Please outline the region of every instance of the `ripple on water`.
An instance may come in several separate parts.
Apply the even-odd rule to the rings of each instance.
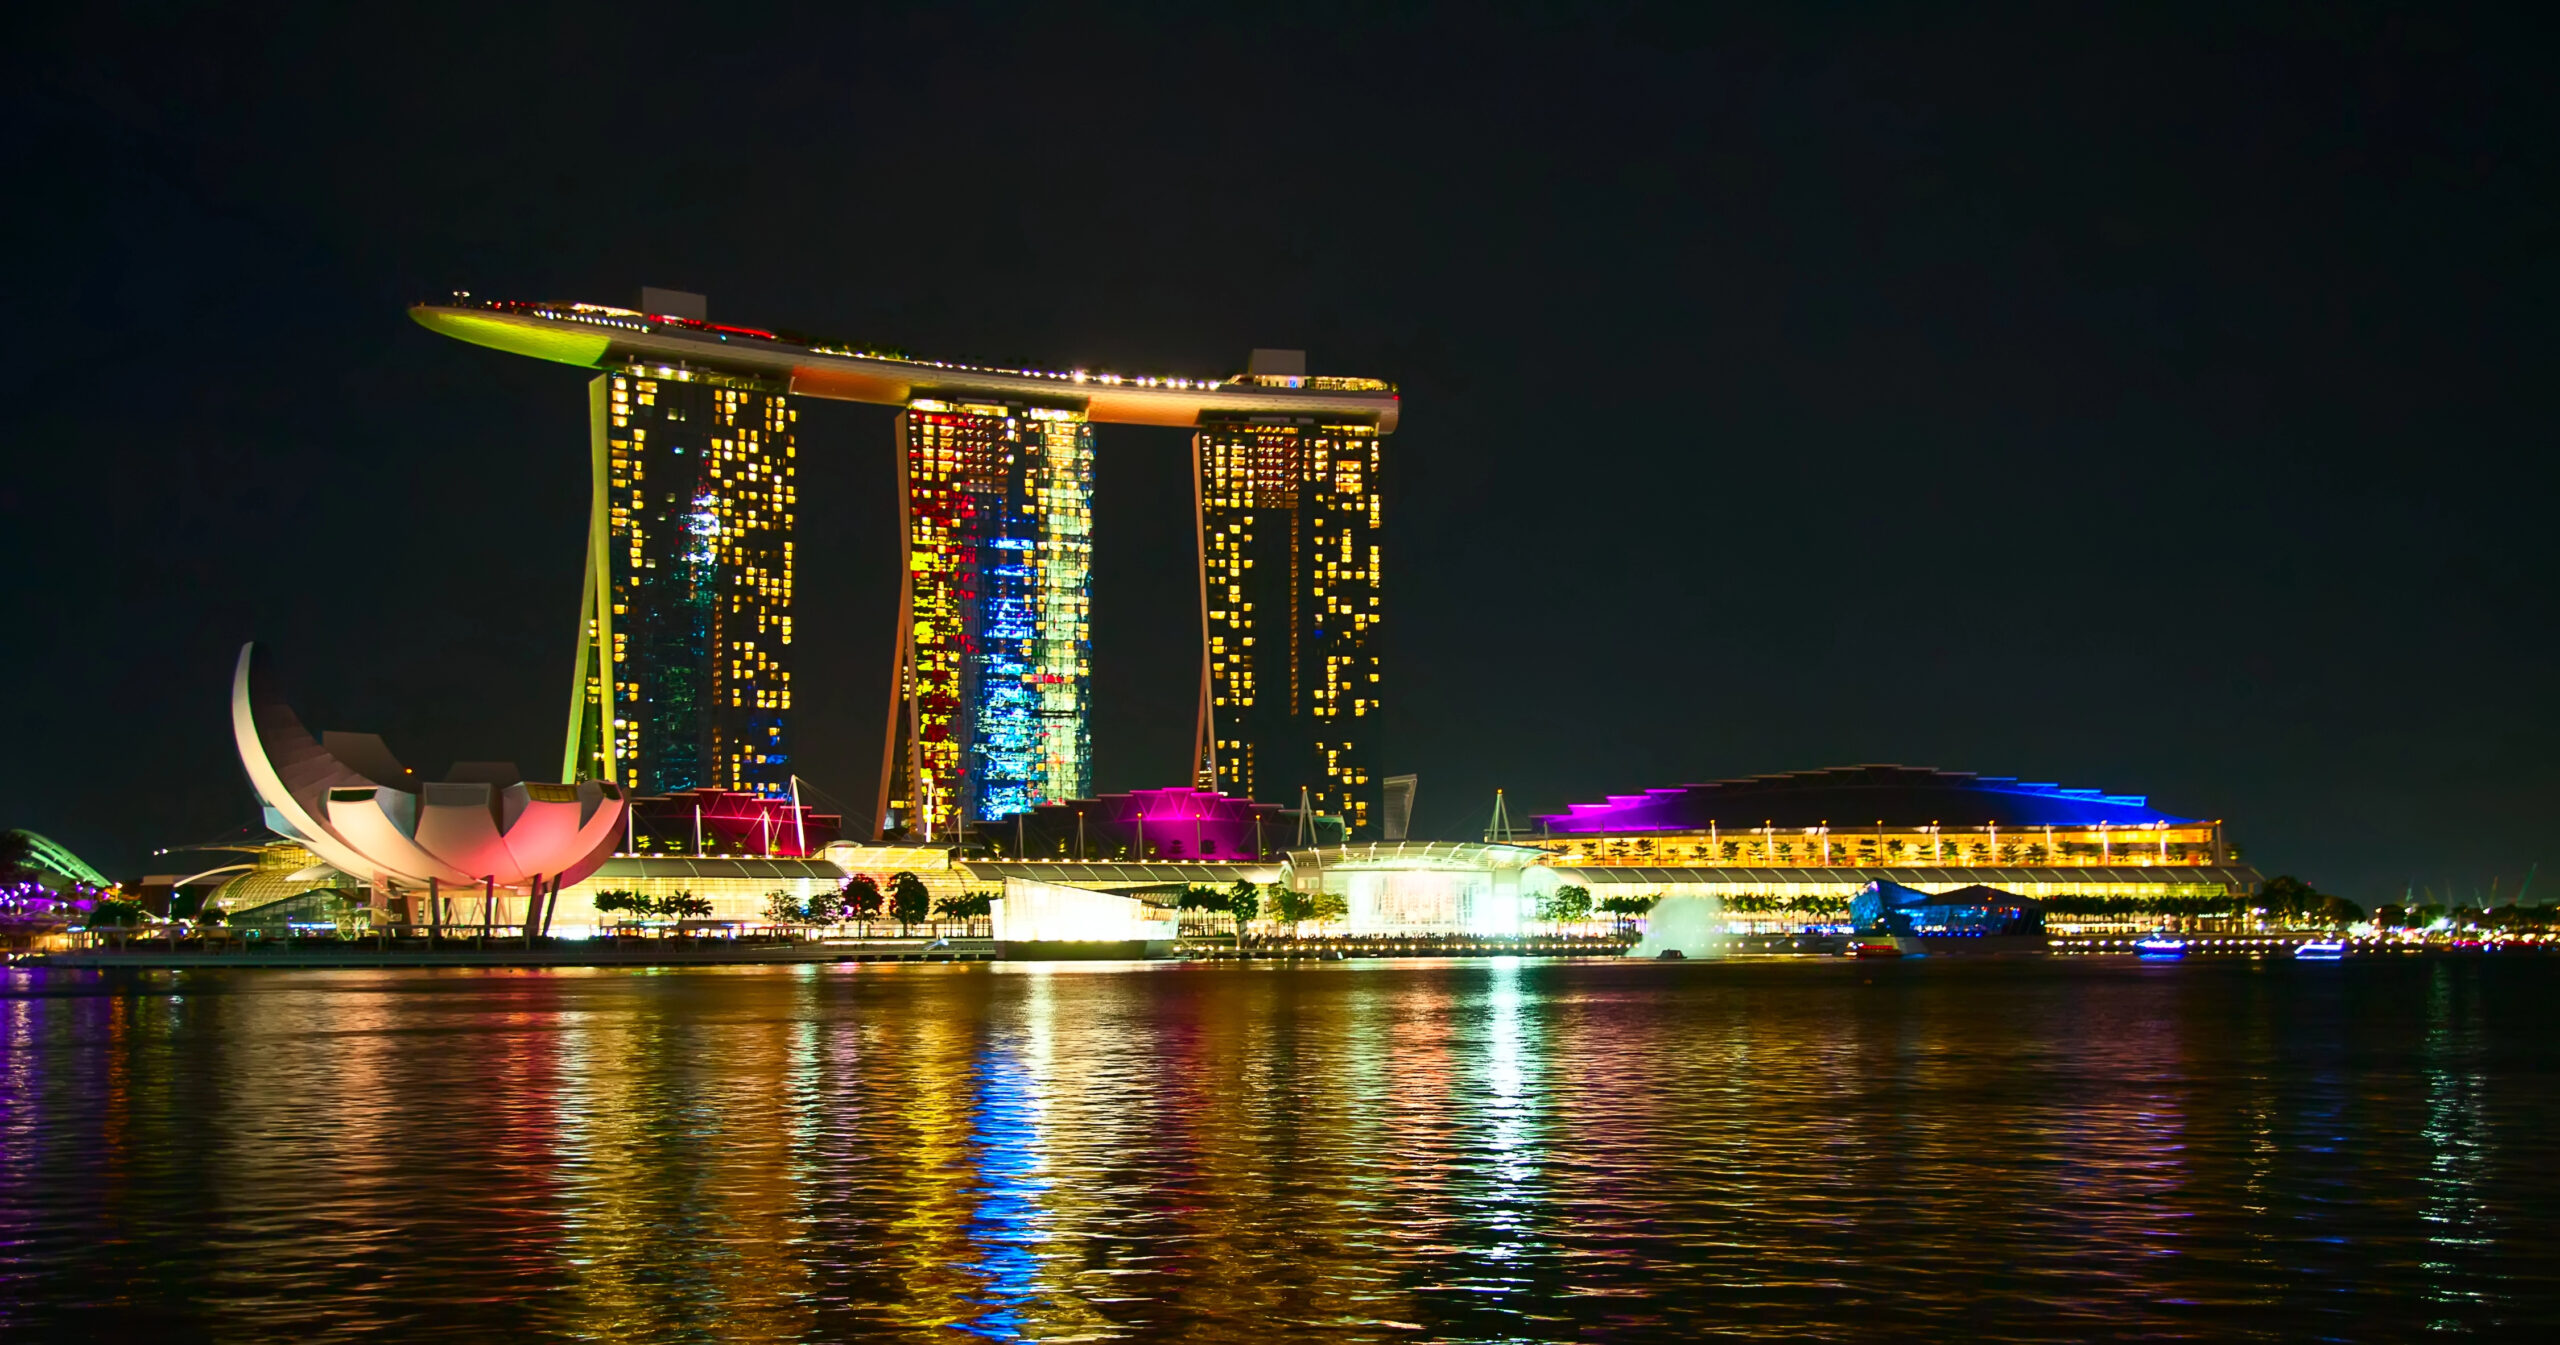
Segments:
[[[0,1006],[0,1333],[206,1338],[835,1339],[861,1334],[1056,1339],[1557,1339],[1602,1336],[2395,1337],[2433,1328],[2491,1331],[2552,1315],[2555,1176],[2538,1158],[2556,1079],[2540,1028],[2555,1004],[2543,966],[2479,961],[2141,967],[2081,959],[1989,964],[1361,963],[1299,967],[839,967],[672,971],[8,974]]]

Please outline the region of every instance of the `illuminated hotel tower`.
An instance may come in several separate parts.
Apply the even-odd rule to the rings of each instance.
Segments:
[[[681,367],[630,365],[590,383],[592,511],[564,779],[609,778],[644,796],[707,786],[779,796],[789,793],[794,551],[796,412],[782,388],[767,381]]]
[[[1375,769],[1381,688],[1376,632],[1380,621],[1380,429],[1343,418],[1255,415],[1204,416],[1193,441],[1198,495],[1204,661],[1197,752],[1199,784],[1230,794],[1295,805],[1303,788],[1318,813],[1341,816],[1356,836],[1381,816]]]
[[[1089,572],[1091,555],[1092,428],[1083,411],[1024,404],[917,398],[897,421],[905,560],[880,790],[882,831],[921,839],[950,836],[962,823],[995,821],[1049,802],[1090,796]]]
[[[1147,425],[1195,432],[1204,648],[1195,767],[1199,783],[1285,805],[1306,797],[1359,832],[1377,824],[1379,442],[1401,419],[1395,388],[1375,378],[1306,376],[1302,353],[1259,351],[1246,375],[1206,378],[978,366],[707,321],[701,296],[646,289],[638,309],[574,301],[476,299],[465,293],[409,310],[423,327],[474,345],[593,370],[593,510],[566,778],[609,777],[644,795],[696,785],[781,794],[789,784],[794,419],[799,398],[897,406],[904,568],[878,814],[882,834],[947,836],[964,820],[995,820],[1044,802],[1090,795],[1088,629],[1092,424]]]

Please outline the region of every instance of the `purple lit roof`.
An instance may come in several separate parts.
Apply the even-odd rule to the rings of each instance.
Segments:
[[[1605,802],[1572,804],[1565,813],[1540,816],[1548,832],[1562,835],[1703,831],[1714,825],[1737,830],[1760,826],[1906,826],[2085,826],[2191,822],[2149,806],[2146,797],[1933,769],[1888,765],[1864,765],[1650,789],[1641,794],[1609,795]]]
[[[1143,816],[1148,821],[1205,819],[1210,820],[1250,820],[1252,801],[1189,787],[1177,786],[1134,790],[1123,796],[1104,796],[1099,802],[1127,801],[1123,817]]]
[[[1041,804],[1025,815],[1038,840],[1027,836],[1024,843],[1045,846],[1076,836],[1096,854],[1109,854],[1119,847],[1142,848],[1151,857],[1222,857],[1256,855],[1291,835],[1283,807],[1184,786],[1171,786]],[[1000,843],[1011,821],[1000,819],[987,825]]]

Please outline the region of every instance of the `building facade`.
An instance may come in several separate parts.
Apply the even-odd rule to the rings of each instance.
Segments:
[[[1378,629],[1382,622],[1382,437],[1376,425],[1326,417],[1205,416],[1195,436],[1203,661],[1195,759],[1197,782],[1204,789],[1287,804],[1308,803],[1315,812],[1342,817],[1355,837],[1371,836],[1382,813],[1377,751],[1383,691]]]
[[[2151,806],[2144,796],[1897,765],[1866,765],[1658,788],[1539,817],[1539,836],[1521,839],[1568,866],[1933,867],[2220,866],[2230,861],[2219,822],[2174,816]]]
[[[994,858],[1069,861],[1262,862],[1286,851],[1298,836],[1323,833],[1338,842],[1340,825],[1330,818],[1303,818],[1283,806],[1178,786],[1045,802],[974,835]]]
[[[1246,374],[1212,378],[976,365],[708,321],[702,296],[647,289],[638,309],[587,302],[453,298],[409,310],[421,326],[473,345],[604,372],[593,393],[595,498],[566,764],[570,778],[608,778],[643,796],[715,788],[781,794],[791,779],[794,403],[805,398],[897,406],[904,570],[874,827],[880,837],[938,838],[1045,803],[1090,795],[1088,590],[1092,425],[1124,423],[1194,431],[1204,655],[1192,784],[1343,818],[1357,835],[1380,830],[1380,445],[1400,422],[1401,398],[1381,379],[1306,375],[1303,352],[1257,351]]]
[[[1899,765],[1865,765],[1657,788],[1538,817],[1538,834],[1513,839],[1540,852],[1560,883],[1583,886],[1597,897],[1713,897],[1735,918],[1737,931],[1778,932],[1843,917],[1855,895],[1880,880],[1934,895],[1981,885],[2073,910],[2175,911],[2183,903],[2212,903],[2255,890],[2263,876],[2237,860],[2218,821],[2177,816],[2153,807],[2144,796]]]
[[[1010,403],[959,402],[925,398],[912,401],[897,420],[905,559],[879,795],[880,834],[929,840],[1055,801],[1090,794],[1090,630],[1092,429],[1080,410]]]
[[[816,812],[786,797],[718,789],[686,790],[671,795],[632,798],[625,813],[625,834],[616,856],[656,857],[673,855],[710,857],[807,858],[840,840],[841,815]]]
[[[634,366],[599,376],[590,384],[592,511],[564,779],[608,779],[637,794],[660,795],[693,789],[723,789],[780,797],[790,789],[797,413],[779,385],[698,369]]]

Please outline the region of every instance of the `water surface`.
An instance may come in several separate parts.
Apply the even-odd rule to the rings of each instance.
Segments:
[[[722,970],[9,973],[0,982],[0,1335],[186,1340],[1027,1338],[1536,1340],[1802,1337],[2403,1339],[2433,1332],[2511,1334],[2558,1310],[2553,1022],[2560,964],[2481,957],[2307,965],[2279,962],[1358,963],[1296,967],[848,966]]]

